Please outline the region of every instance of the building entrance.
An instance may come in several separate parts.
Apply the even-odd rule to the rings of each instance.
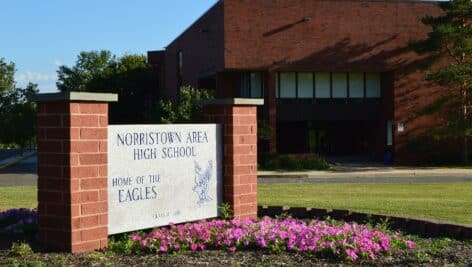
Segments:
[[[279,122],[277,132],[278,142],[277,140],[278,152],[283,154],[316,153],[325,156],[350,156],[375,157],[379,152],[379,147],[383,150],[382,140],[383,136],[383,132],[379,122],[375,121],[310,121],[308,122]]]

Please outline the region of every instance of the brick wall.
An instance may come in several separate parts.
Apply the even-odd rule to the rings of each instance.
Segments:
[[[440,14],[440,10],[435,3],[414,1],[376,1],[354,0],[225,0],[224,4],[225,42],[225,69],[267,69],[273,67],[281,69],[302,69],[332,71],[387,71],[418,59],[414,53],[406,50],[409,41],[425,37],[428,30],[420,21],[423,16]]]
[[[108,243],[107,234],[108,217],[107,194],[107,147],[108,103],[64,102],[39,102],[38,107],[38,183],[39,239],[41,243],[51,249],[74,252],[89,251],[106,247]]]
[[[422,154],[407,145],[409,140],[444,124],[448,119],[442,114],[424,114],[420,116],[414,116],[439,99],[444,91],[441,87],[425,81],[425,75],[416,68],[426,59],[418,56],[408,48],[410,41],[425,38],[429,28],[422,24],[420,20],[427,15],[437,16],[443,13],[435,2],[407,1],[323,0],[228,0],[224,2],[225,38],[225,68],[233,70],[260,70],[279,71],[283,70],[336,71],[366,71],[383,72],[387,82],[383,84],[384,92],[384,121],[393,118],[394,126],[399,122],[405,122],[405,133],[394,133],[394,148],[395,158],[398,163],[413,163],[422,161]],[[266,119],[273,120],[276,108],[266,89]],[[385,139],[385,125],[383,121],[378,132]],[[376,142],[380,155],[385,147],[383,142]],[[271,125],[275,125],[275,121],[271,121]]]

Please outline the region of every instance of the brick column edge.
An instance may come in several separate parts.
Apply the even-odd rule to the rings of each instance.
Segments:
[[[234,212],[234,218],[257,218],[257,120],[257,106],[264,103],[263,99],[246,99],[237,98],[233,99],[218,99],[199,102],[203,107],[204,118],[207,122],[222,124],[223,130],[223,194],[223,202],[230,204]]]
[[[111,94],[69,92],[65,93],[37,94],[33,100],[37,102],[38,142],[38,238],[40,243],[50,250],[78,253],[102,249],[108,247],[108,197],[107,178],[108,160],[107,149],[108,127],[108,102],[117,101],[117,95]]]

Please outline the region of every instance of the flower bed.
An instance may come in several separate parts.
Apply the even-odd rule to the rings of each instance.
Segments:
[[[224,249],[234,252],[238,250],[253,249],[269,250],[276,253],[286,251],[332,255],[338,257],[354,260],[361,258],[369,258],[373,259],[380,255],[390,254],[398,250],[414,249],[414,242],[402,239],[398,233],[390,234],[375,230],[364,225],[346,223],[341,225],[336,225],[321,221],[314,221],[308,222],[289,218],[281,220],[266,217],[259,221],[249,219],[243,220],[214,220],[160,228],[150,233],[134,234],[130,236],[136,248],[149,252],[159,252],[164,253],[180,251],[199,251],[215,249]]]
[[[0,212],[0,235],[31,235],[37,233],[37,213],[35,210],[25,209],[12,209],[4,212]]]
[[[392,254],[400,250],[408,250],[413,249],[415,244],[411,240],[406,240],[398,233],[392,234],[377,230],[367,226],[354,223],[339,223],[327,221],[308,221],[289,218],[283,219],[276,219],[265,217],[260,220],[247,219],[243,220],[215,220],[184,224],[158,228],[149,233],[138,233],[130,235],[125,243],[131,245],[133,251],[141,251],[153,253],[167,253],[184,251],[226,250],[233,252],[244,250],[267,251],[274,253],[287,252],[308,253],[351,260],[364,259],[374,259],[379,256]],[[0,213],[0,235],[34,235],[37,230],[37,214],[35,210],[23,209],[15,209]]]

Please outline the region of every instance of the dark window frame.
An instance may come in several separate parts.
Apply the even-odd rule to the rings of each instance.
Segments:
[[[264,73],[260,71],[249,71],[247,72],[243,72],[241,73],[240,84],[240,95],[241,97],[250,98],[264,98],[265,92]],[[252,84],[252,79],[251,74],[256,73],[260,75],[261,82],[261,86],[260,90],[261,94],[259,97],[253,97]],[[242,83],[246,81],[248,95],[246,97],[243,93],[243,90]]]

